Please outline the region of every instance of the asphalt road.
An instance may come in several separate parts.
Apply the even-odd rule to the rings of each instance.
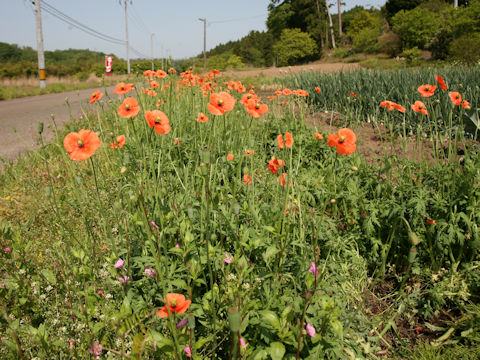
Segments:
[[[57,127],[60,128],[72,119],[81,115],[81,108],[89,106],[88,101],[92,93],[97,90],[104,92],[106,89],[110,95],[115,87],[102,88],[98,88],[72,91],[63,93],[51,94],[29,97],[0,101],[0,158],[11,161],[17,158],[21,155],[27,152],[38,148],[37,142],[38,138],[37,129],[40,122],[44,122],[44,132],[43,136],[46,141],[52,140],[54,134],[53,129],[52,115],[54,116]]]

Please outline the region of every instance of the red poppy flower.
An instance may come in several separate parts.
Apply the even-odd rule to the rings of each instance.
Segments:
[[[185,296],[181,294],[173,293],[169,293],[165,296],[167,300],[164,299],[167,303],[162,309],[158,311],[157,315],[160,317],[165,318],[169,317],[169,312],[172,313],[182,314],[188,309],[191,303],[191,300],[186,300]]]
[[[110,147],[113,149],[120,148],[122,148],[125,143],[126,139],[124,135],[120,135],[116,137],[116,142],[114,142],[110,143]]]
[[[315,91],[318,93],[321,93],[321,89],[319,87],[315,87]]]
[[[430,220],[426,220],[426,224],[429,225],[434,225],[436,224],[436,220],[434,220],[428,219]]]
[[[424,103],[420,101],[415,101],[415,103],[411,105],[412,109],[416,112],[420,112],[424,115],[428,115],[428,111],[427,111]]]
[[[121,95],[125,94],[133,90],[134,88],[133,84],[129,83],[130,84],[123,83],[125,82],[121,82],[116,85],[116,91],[115,89],[114,93]]]
[[[151,81],[150,84],[151,89],[159,88],[159,83],[156,81]]]
[[[257,99],[250,99],[245,106],[246,111],[254,118],[258,118],[259,117],[264,113],[268,111],[268,105],[264,104],[260,104]]]
[[[350,95],[353,95],[351,96],[356,97],[357,96],[354,92],[350,91],[349,90]]]
[[[151,70],[148,70],[144,71],[144,77],[148,78],[149,77],[153,77],[155,73],[156,72],[154,72]]]
[[[353,153],[356,149],[356,136],[354,132],[350,129],[346,128],[342,128],[337,131],[337,134],[330,134],[327,139],[327,144],[331,147],[336,147],[337,154],[344,155],[348,155]]]
[[[233,109],[236,101],[229,93],[225,92],[221,92],[219,93],[212,93],[210,96],[210,101],[207,105],[208,110],[214,115],[223,115],[227,112]]]
[[[227,153],[227,158],[230,162],[231,161],[234,159],[234,155],[229,153],[228,155]]]
[[[277,96],[280,96],[284,93],[282,91],[278,90],[273,93]]]
[[[243,181],[244,185],[251,185],[252,183],[252,177],[250,175],[246,174],[243,177]]]
[[[269,164],[268,166],[272,174],[276,174],[281,167],[285,165],[285,162],[282,160],[274,158],[273,158],[267,163]]]
[[[104,94],[99,91],[96,91],[91,95],[89,103],[92,104],[96,102],[98,100],[102,98]]]
[[[164,135],[170,133],[171,127],[169,124],[169,120],[166,114],[159,110],[155,110],[151,111],[145,111],[145,118],[150,128],[154,128],[154,131],[159,134]]]
[[[72,160],[79,161],[85,160],[91,157],[95,152],[101,144],[101,143],[97,134],[91,130],[87,130],[81,129],[78,133],[72,132],[67,135],[64,139],[64,146]]]
[[[298,89],[291,92],[295,95],[300,96],[301,96],[305,97],[309,95],[310,94],[306,91],[301,89]]]
[[[247,157],[250,157],[250,155],[254,155],[255,151],[252,149],[248,149],[245,151],[245,155],[247,155]]]
[[[284,149],[284,147],[289,148],[291,148],[294,142],[294,140],[291,134],[292,133],[286,132],[285,135],[285,142],[282,134],[279,134],[277,137],[277,144],[280,149]]]
[[[449,92],[449,96],[453,104],[457,105],[461,105],[462,103],[462,97],[460,93],[458,92]]]
[[[315,138],[317,138],[318,140],[322,140],[325,138],[321,135],[323,134],[318,133],[314,133]]]
[[[208,118],[204,113],[200,112],[199,112],[196,118],[196,121],[202,123],[208,122]]]
[[[137,100],[134,98],[128,97],[130,98],[126,98],[118,108],[118,113],[120,117],[127,118],[132,118],[136,116],[140,110],[140,106],[138,104]]]
[[[437,85],[433,85],[427,84],[426,85],[422,85],[417,89],[422,97],[429,97],[433,96],[435,91],[437,87]]]
[[[468,110],[472,109],[471,108],[470,103],[468,101],[464,100],[462,102],[462,107]]]
[[[286,88],[282,90],[283,95],[288,96],[292,94],[292,91],[288,88]]]
[[[448,88],[444,81],[444,79],[439,75],[437,75],[436,78],[436,80],[439,84],[442,90],[447,90]]]
[[[178,72],[173,68],[169,68],[168,71],[168,73],[172,74],[176,74]]]

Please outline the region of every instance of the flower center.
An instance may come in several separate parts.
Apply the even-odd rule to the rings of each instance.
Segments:
[[[130,110],[130,105],[128,104],[125,105],[126,110]]]
[[[177,307],[177,301],[176,299],[172,299],[171,302],[171,308],[174,309]]]
[[[155,124],[159,124],[161,121],[160,117],[157,116],[155,119]]]
[[[222,106],[224,103],[223,99],[219,99],[218,101],[217,99],[217,104],[218,106]]]
[[[77,144],[80,148],[84,146],[84,141],[83,140],[79,140],[78,139]]]
[[[342,143],[346,140],[346,137],[344,136],[340,136],[339,138],[339,142]]]
[[[258,105],[257,103],[255,106],[256,109],[259,109],[260,107],[259,103]]]

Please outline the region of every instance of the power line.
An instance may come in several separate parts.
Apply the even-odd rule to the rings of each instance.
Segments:
[[[137,12],[134,6],[132,5],[131,4],[131,9],[134,10],[130,13],[132,16],[134,21],[138,23],[140,26],[141,27],[149,33],[153,33],[145,23]]]
[[[125,45],[126,41],[109,36],[101,33],[96,30],[85,25],[81,23],[60,11],[47,3],[43,0],[41,8],[45,11],[51,15],[64,22],[90,35],[98,38],[105,41],[121,45]]]

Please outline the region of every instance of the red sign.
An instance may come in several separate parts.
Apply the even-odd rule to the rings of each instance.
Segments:
[[[106,56],[105,59],[105,63],[106,75],[109,76],[111,71],[112,71],[112,67],[113,59],[111,56]]]

